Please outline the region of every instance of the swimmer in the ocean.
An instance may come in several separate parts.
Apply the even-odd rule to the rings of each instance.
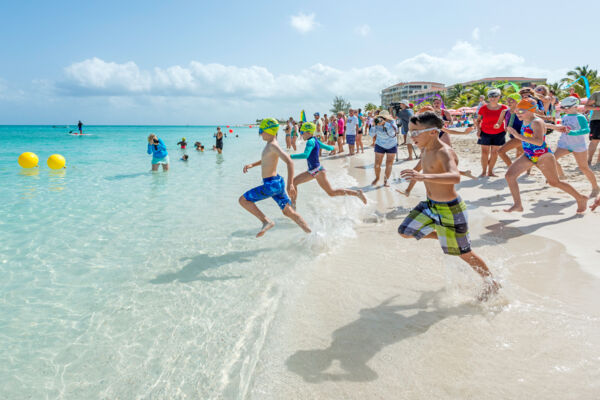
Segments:
[[[189,157],[187,154],[184,154],[181,158],[180,160],[186,162],[188,161]]]
[[[244,166],[243,171],[245,174],[249,169],[260,165],[262,173],[263,185],[253,188],[242,195],[239,199],[240,205],[261,221],[264,225],[255,237],[261,237],[270,229],[274,226],[274,222],[266,217],[264,213],[256,206],[255,202],[268,198],[273,198],[282,211],[284,215],[296,222],[306,233],[310,233],[311,231],[304,219],[292,208],[290,199],[285,191],[295,198],[296,194],[296,190],[293,183],[294,171],[294,164],[289,155],[279,147],[276,137],[279,127],[279,123],[274,118],[267,118],[262,121],[260,125],[259,132],[266,145],[262,152],[261,160]],[[277,165],[280,158],[286,163],[288,171],[288,183],[286,188],[285,181],[281,176],[277,174]]]
[[[362,190],[340,189],[333,189],[327,178],[326,171],[320,164],[319,155],[320,148],[330,151],[334,150],[334,147],[323,143],[315,137],[313,135],[316,129],[316,125],[312,122],[304,122],[300,130],[303,139],[306,143],[304,152],[291,155],[291,159],[307,159],[308,171],[302,173],[295,177],[293,182],[295,187],[311,180],[316,179],[320,187],[330,196],[340,196],[349,195],[357,197],[366,204],[367,200]],[[291,195],[293,208],[295,208],[297,197],[297,189],[295,195]]]
[[[179,145],[182,150],[185,150],[187,146],[186,138],[184,137],[183,137],[180,142],[177,143],[177,145]]]

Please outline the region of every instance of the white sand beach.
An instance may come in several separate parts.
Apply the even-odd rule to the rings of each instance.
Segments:
[[[367,188],[373,177],[373,151],[371,147],[359,156],[322,158],[331,176],[344,168],[365,190],[369,200],[369,214],[356,229],[356,238],[345,240],[333,253],[321,255],[298,276],[296,291],[287,294],[265,340],[248,398],[259,399],[597,399],[600,395],[600,277],[598,231],[600,212],[575,216],[575,202],[565,194],[546,185],[540,171],[519,179],[526,211],[510,215],[501,210],[513,203],[503,176],[506,168],[500,159],[495,170],[500,177],[461,181],[458,192],[468,205],[472,244],[502,283],[501,293],[483,305],[475,300],[482,281],[458,258],[444,256],[436,240],[413,241],[400,238],[396,229],[409,210],[424,198],[424,186],[419,184],[409,199],[395,192],[399,180],[389,188]],[[462,167],[479,174],[479,150],[474,135],[451,137]],[[570,182],[587,195],[590,185],[576,169],[574,158],[565,156],[561,161]],[[412,167],[417,161],[396,163],[393,177],[398,177],[401,169]],[[553,148],[558,134],[547,137]]]

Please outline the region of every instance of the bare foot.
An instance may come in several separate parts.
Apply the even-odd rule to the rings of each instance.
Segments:
[[[409,161],[414,159],[411,157],[407,158],[405,158],[404,161]]]
[[[384,187],[389,187],[390,185],[389,186],[388,182],[386,178],[384,181]]]
[[[372,181],[371,185],[375,186],[377,184],[378,180],[379,179],[374,179],[376,180]]]
[[[483,171],[479,176],[479,178],[481,178],[487,176],[486,171]]]
[[[409,197],[410,193],[409,191],[404,191],[399,189],[395,189],[397,192],[407,197]]]
[[[358,197],[362,200],[364,204],[367,204],[367,199],[362,190],[358,189],[360,190],[357,190],[358,194],[357,198]]]
[[[600,197],[598,197],[594,203],[590,206],[590,208],[593,212],[599,205],[600,207]]]
[[[577,214],[583,214],[586,210],[587,206],[588,198],[587,196],[581,196],[577,201],[578,208],[577,209]]]
[[[590,194],[589,198],[594,198],[598,196],[599,193],[600,195],[600,187],[595,187],[597,188],[593,188],[591,193]]]
[[[257,233],[256,238],[261,237],[270,229],[274,227],[274,222],[267,220],[265,223],[264,221],[261,231]]]
[[[493,173],[493,172],[489,172],[487,176],[490,177],[496,177],[499,176]]]
[[[477,298],[478,301],[483,302],[489,300],[491,296],[492,296],[498,292],[501,287],[501,285],[496,282],[496,281],[492,279],[491,282],[486,282],[484,288]]]
[[[509,208],[504,210],[506,212],[523,212],[523,208],[522,205],[513,205],[513,206]]]

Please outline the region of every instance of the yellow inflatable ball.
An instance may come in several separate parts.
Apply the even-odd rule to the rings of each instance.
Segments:
[[[18,160],[18,164],[23,168],[33,168],[38,166],[38,162],[39,162],[38,156],[34,153],[30,152],[24,152],[19,156]]]
[[[58,154],[53,154],[48,158],[47,163],[48,167],[55,170],[61,169],[65,167],[66,161],[64,157],[62,155]]]

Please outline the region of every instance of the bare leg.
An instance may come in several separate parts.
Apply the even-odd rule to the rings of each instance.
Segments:
[[[338,153],[342,153],[344,152],[343,145],[343,138],[342,136],[338,136]]]
[[[389,187],[389,185],[388,181],[390,177],[392,172],[395,155],[394,153],[387,153],[386,158],[386,165],[384,181],[384,186]]]
[[[408,154],[409,154],[407,159],[405,160],[412,160],[413,158],[413,145],[411,144],[407,144],[407,146]],[[405,138],[406,140],[406,135]]]
[[[564,171],[563,170],[558,160],[562,157],[570,153],[567,149],[559,148],[555,151],[554,155],[555,154],[557,168],[559,179],[565,179]]]
[[[349,145],[349,151],[350,155],[354,155],[354,153],[355,145]]]
[[[298,189],[298,185],[305,183],[313,179],[313,176],[309,173],[305,171],[296,176],[293,181],[294,186]],[[298,190],[296,190],[295,196],[291,198],[292,204],[292,206],[295,210],[296,206],[296,202],[298,194]]]
[[[372,185],[376,185],[379,180],[381,171],[381,166],[383,159],[384,154],[382,153],[375,153],[375,163],[374,167],[375,175],[375,179],[372,183]]]
[[[591,165],[594,154],[597,148],[600,141],[600,140],[596,140],[594,139],[590,141],[588,149],[588,164],[590,164]]]
[[[592,185],[592,191],[589,198],[594,198],[600,194],[600,189],[598,185],[597,180],[593,172],[587,163],[587,152],[573,152],[574,156],[580,170],[586,177]]]
[[[169,169],[169,164],[162,164],[162,167],[163,171],[168,171]]]
[[[297,138],[298,137],[294,136],[292,138],[291,144],[294,151],[296,151],[297,150],[296,145]]]
[[[506,153],[512,149],[521,147],[521,143],[522,142],[517,139],[512,138],[499,149],[498,154],[500,158],[504,161],[507,166],[511,166],[512,162],[511,160]]]
[[[340,189],[333,189],[330,184],[327,178],[326,171],[322,171],[317,174],[316,179],[321,188],[331,197],[336,196],[340,196],[349,195],[357,197],[365,204],[367,204],[367,200],[362,190]]]
[[[307,224],[301,216],[300,216],[288,203],[283,210],[283,214],[287,217],[291,219],[302,229],[307,233],[310,233],[311,231]]]
[[[552,153],[547,153],[540,157],[537,164],[539,168],[547,179],[549,185],[559,188],[573,197],[574,197],[577,202],[577,213],[581,213],[586,212],[588,197],[582,195],[578,192],[569,183],[559,180],[556,165],[556,159]]]
[[[499,146],[490,146],[490,158],[488,164],[488,176],[493,177],[498,176],[493,173],[493,169],[497,160],[498,156]]]
[[[512,196],[513,197],[514,205],[508,209],[504,210],[507,212],[519,211],[523,211],[523,208],[518,184],[517,179],[521,174],[531,167],[533,163],[524,155],[513,162],[508,169],[505,176],[507,182]]]
[[[494,280],[492,275],[484,261],[476,254],[472,251],[467,253],[460,255],[461,260],[462,259],[470,265],[472,269],[480,275],[486,284],[482,292],[478,297],[479,301],[484,301],[488,300],[490,296],[498,291],[501,286]]]
[[[153,164],[151,165],[152,171],[158,171],[160,164]]]
[[[490,147],[492,146],[486,146],[482,145],[481,148],[481,160],[482,172],[480,176],[481,177],[483,177],[487,175],[487,168],[489,159]]]
[[[287,134],[285,139],[286,143],[286,149],[288,149],[288,151],[291,147],[291,140],[290,136],[287,136]]]
[[[267,218],[263,212],[259,210],[254,202],[251,202],[245,199],[244,196],[240,196],[239,201],[240,205],[249,212],[260,220],[263,224],[261,229],[256,236],[257,238],[263,236],[266,232],[266,231],[270,229],[274,226],[274,222]]]

